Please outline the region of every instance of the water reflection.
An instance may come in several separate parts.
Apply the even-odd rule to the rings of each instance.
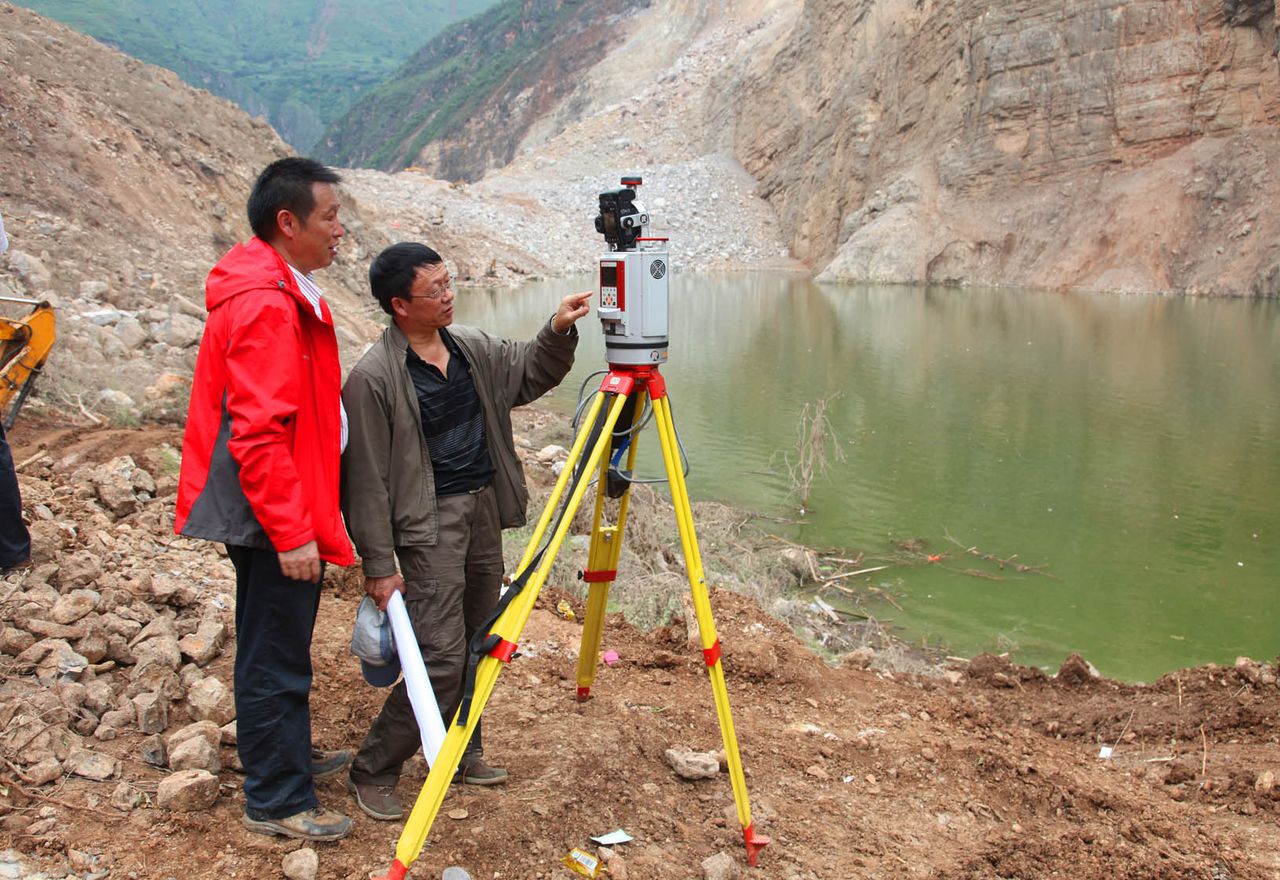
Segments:
[[[716,277],[682,275],[673,280],[671,364],[665,369],[682,438],[691,458],[690,493],[775,512],[788,510],[787,481],[769,461],[793,444],[795,420],[806,402],[838,394],[829,410],[847,457],[811,494],[813,511],[795,535],[809,542],[877,553],[889,551],[896,540],[919,539],[951,556],[941,564],[886,573],[903,609],[883,609],[909,638],[945,643],[956,653],[1012,649],[1021,661],[1056,666],[1069,650],[1079,650],[1108,675],[1147,680],[1180,665],[1280,653],[1274,628],[1280,460],[1280,307],[1274,302],[1102,297],[1031,292],[895,287],[820,287],[791,276],[753,274]],[[504,333],[531,334],[565,292],[594,284],[587,276],[510,291],[463,291],[458,300],[459,319]],[[996,582],[963,574],[971,565],[947,536],[984,551],[1046,566],[1052,578],[1006,572]],[[572,389],[559,392],[554,404],[569,410],[580,378],[604,365],[597,322],[587,319]]]

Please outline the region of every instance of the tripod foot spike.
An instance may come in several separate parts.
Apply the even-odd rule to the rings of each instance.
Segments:
[[[760,851],[770,843],[770,839],[765,836],[756,834],[753,822],[743,828],[743,832],[749,866],[756,867]]]
[[[407,874],[408,868],[398,859],[394,859],[387,873],[383,875],[371,876],[371,880],[404,880]]]
[[[577,702],[587,702],[590,697],[590,687],[578,687],[576,693],[576,698]]]

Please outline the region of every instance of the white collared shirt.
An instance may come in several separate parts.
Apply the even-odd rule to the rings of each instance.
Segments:
[[[290,268],[301,292],[312,306],[318,318],[323,319],[321,304],[323,293],[308,273],[304,274],[291,265]],[[347,415],[340,399],[339,401],[341,428],[341,449],[345,451],[349,436]]]

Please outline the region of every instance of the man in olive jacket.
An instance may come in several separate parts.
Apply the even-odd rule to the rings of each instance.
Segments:
[[[449,725],[462,697],[469,640],[497,604],[503,573],[501,529],[525,524],[528,493],[512,434],[510,409],[533,401],[557,385],[571,369],[577,341],[576,321],[588,312],[590,292],[566,296],[553,316],[530,343],[500,339],[470,326],[451,327],[454,297],[448,271],[437,252],[419,243],[400,243],[387,248],[374,260],[369,272],[372,294],[393,322],[350,373],[342,394],[351,429],[342,467],[342,509],[363,566],[366,592],[384,609],[393,591],[402,591],[445,724]],[[395,789],[403,764],[420,746],[419,731],[403,681],[394,686],[352,765],[348,784],[362,810],[376,819],[394,820],[404,813]],[[504,781],[508,773],[485,763],[478,725],[455,774],[455,782],[489,785]]]

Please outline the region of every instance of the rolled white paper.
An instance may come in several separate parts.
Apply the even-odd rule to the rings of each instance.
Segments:
[[[438,706],[418,644],[401,594],[397,591],[392,593],[387,609],[407,691],[420,731],[424,754],[429,766],[433,766],[446,734]]]

